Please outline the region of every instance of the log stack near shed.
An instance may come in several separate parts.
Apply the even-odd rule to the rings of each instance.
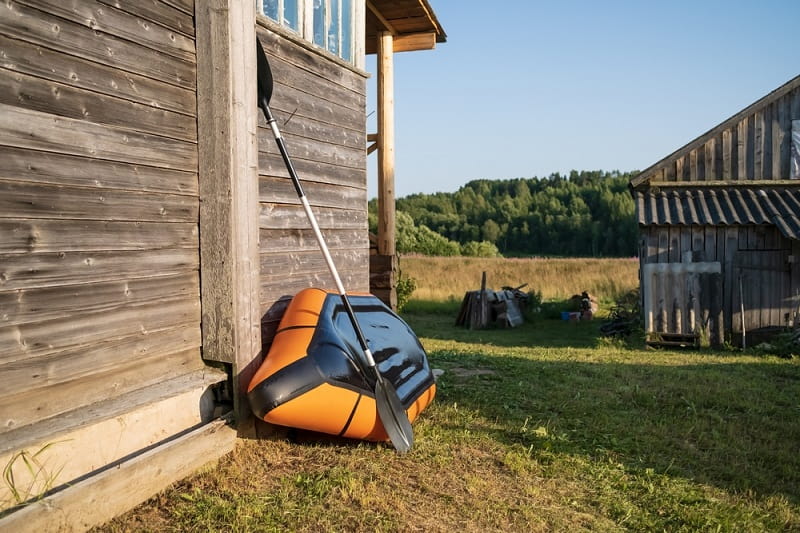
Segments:
[[[521,325],[524,321],[521,311],[527,300],[527,294],[521,291],[527,284],[515,288],[505,287],[500,291],[486,290],[486,272],[482,272],[481,290],[466,292],[456,319],[456,325],[472,329],[485,329],[489,327],[511,328]]]

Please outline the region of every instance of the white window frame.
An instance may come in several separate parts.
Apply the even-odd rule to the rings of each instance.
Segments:
[[[322,45],[314,43],[314,0],[297,0],[298,8],[298,29],[296,30],[283,24],[284,0],[278,0],[278,15],[281,20],[277,21],[265,14],[263,0],[256,0],[257,12],[290,31],[297,33],[306,41],[310,43],[316,48],[321,49],[358,68],[363,69],[365,62],[364,46],[365,16],[366,5],[364,0],[351,0],[351,8],[350,19],[352,40],[351,47],[351,57],[347,59],[341,57],[342,25],[339,20],[339,34],[338,53],[329,52],[328,33],[330,26],[331,5],[335,2],[341,4],[341,0],[320,0],[325,3],[324,41]],[[341,8],[338,14],[341,18]]]

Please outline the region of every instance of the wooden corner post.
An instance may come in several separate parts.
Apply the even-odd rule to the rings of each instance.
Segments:
[[[197,101],[200,214],[200,261],[203,359],[229,363],[233,371],[234,404],[240,436],[250,434],[253,420],[244,393],[255,368],[260,362],[261,341],[260,333],[259,280],[258,186],[255,30],[255,4],[236,0],[206,0],[195,3],[197,64]]]

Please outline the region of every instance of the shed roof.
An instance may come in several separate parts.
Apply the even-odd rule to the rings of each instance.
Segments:
[[[395,37],[394,52],[430,49],[437,43],[446,42],[446,35],[435,13],[427,0],[366,0],[367,11],[366,15],[365,48],[367,54],[375,53],[377,46],[377,34],[381,31],[388,31]]]
[[[670,154],[658,161],[641,172],[630,181],[631,188],[636,188],[647,185],[653,178],[658,179],[659,172],[669,165],[674,165],[675,161],[686,156],[693,150],[702,150],[708,142],[721,135],[727,130],[733,131],[739,123],[758,112],[762,112],[769,106],[798,90],[800,86],[800,74],[758,100]],[[722,151],[722,144],[721,139],[716,148]],[[720,179],[722,176],[712,176],[707,179]],[[788,176],[774,176],[775,179],[784,178]],[[790,128],[790,125],[784,124],[783,128]],[[783,119],[788,119],[789,112],[785,111],[788,115]],[[751,135],[750,143],[755,136]],[[732,149],[736,149],[735,142]],[[705,157],[704,153],[699,157]],[[753,179],[752,175],[747,179]]]
[[[638,221],[640,225],[757,225],[764,224],[775,225],[787,238],[800,240],[800,187],[727,187],[701,187],[689,189],[676,189],[666,190],[660,189],[638,190],[634,192]]]

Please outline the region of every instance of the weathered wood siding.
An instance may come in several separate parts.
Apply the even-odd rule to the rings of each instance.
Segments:
[[[647,169],[633,181],[634,186],[647,180],[652,182],[768,180],[786,180],[790,178],[791,134],[791,120],[800,120],[800,76],[789,82]]]
[[[279,30],[263,17],[259,17],[258,36],[269,58],[275,83],[271,106],[285,140],[294,164],[347,290],[369,292],[369,249],[367,225],[366,158],[366,81],[363,75],[345,67],[306,46],[278,34]],[[335,290],[334,284],[276,146],[272,135],[263,118],[259,115],[259,174],[261,274],[262,339],[265,344],[270,344],[283,297],[292,295],[304,288],[312,286]]]
[[[792,321],[800,303],[800,271],[797,264],[800,244],[783,236],[775,226],[647,226],[641,228],[640,258],[643,277],[648,270],[647,264],[719,263],[720,274],[705,272],[694,277],[678,268],[655,275],[665,277],[663,282],[642,279],[642,288],[653,293],[645,296],[645,322],[650,332],[691,334],[706,325],[711,342],[717,344],[726,340],[739,341],[742,330],[741,304],[744,300],[744,325],[747,332],[787,325],[787,320]]]
[[[113,398],[200,368],[200,310],[198,268],[198,211],[195,41],[192,0],[125,2],[114,0],[25,0],[0,3],[0,255],[0,440],[5,448],[23,443],[27,428]]]

